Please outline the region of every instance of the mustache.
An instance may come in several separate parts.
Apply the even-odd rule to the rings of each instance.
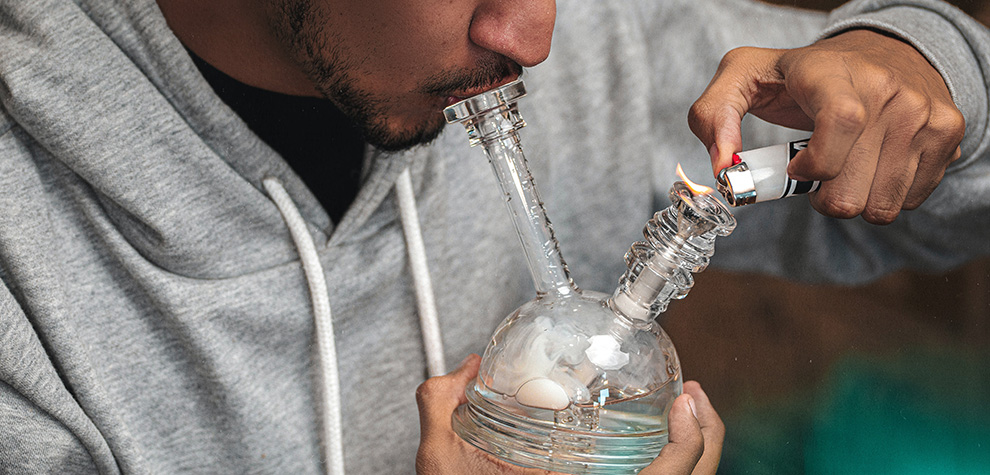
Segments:
[[[430,78],[426,81],[421,89],[426,94],[442,96],[455,95],[456,92],[482,88],[496,83],[509,76],[522,74],[523,68],[517,63],[501,55],[491,54],[482,58],[474,69],[457,71],[449,71],[441,73]]]

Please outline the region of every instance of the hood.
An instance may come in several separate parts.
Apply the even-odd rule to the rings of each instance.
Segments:
[[[279,178],[298,207],[319,247],[326,244],[332,227],[329,217],[305,186],[278,155],[261,141],[213,92],[168,27],[154,0],[102,1],[42,0],[27,2],[6,2],[4,17],[16,19],[0,62],[0,100],[9,115],[30,137],[33,155],[65,168],[81,180],[76,199],[100,204],[89,214],[105,214],[119,234],[145,258],[170,272],[195,278],[223,278],[269,267],[298,258],[281,217],[263,190],[262,180],[267,177]],[[369,216],[391,186],[366,186],[357,199],[359,212],[351,213],[334,233],[342,239]],[[405,158],[375,161],[368,179],[391,184],[409,160]]]

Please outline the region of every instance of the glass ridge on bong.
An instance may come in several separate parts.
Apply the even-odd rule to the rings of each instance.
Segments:
[[[508,315],[496,330],[483,356],[478,378],[466,391],[468,403],[455,410],[452,422],[454,430],[469,443],[497,457],[518,465],[575,474],[635,474],[654,460],[668,440],[667,416],[675,398],[682,393],[681,367],[672,342],[655,320],[672,299],[683,298],[693,284],[692,274],[705,269],[712,254],[716,237],[728,235],[735,228],[735,217],[705,188],[686,182],[675,182],[670,191],[671,206],[655,214],[644,229],[644,240],[633,243],[625,258],[628,268],[612,295],[579,289],[572,281],[526,161],[517,131],[526,125],[516,105],[525,94],[524,84],[518,80],[457,103],[443,110],[447,121],[465,125],[471,145],[481,145],[491,163],[524,252],[536,289],[536,297]]]

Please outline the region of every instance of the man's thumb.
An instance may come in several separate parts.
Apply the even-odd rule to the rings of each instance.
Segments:
[[[416,398],[419,409],[422,429],[426,430],[436,423],[450,424],[450,417],[456,407],[466,402],[465,391],[468,384],[476,377],[480,364],[480,356],[472,354],[463,360],[459,367],[446,375],[434,377],[427,380],[419,386],[416,392]]]
[[[691,395],[684,393],[675,400],[668,417],[669,432],[670,436],[668,444],[662,449],[657,459],[640,473],[642,475],[690,475],[703,454],[705,444],[703,435],[693,407],[694,401]]]

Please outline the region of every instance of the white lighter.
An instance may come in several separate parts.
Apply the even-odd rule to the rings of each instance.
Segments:
[[[733,165],[723,169],[717,175],[717,188],[731,206],[740,206],[753,203],[778,199],[790,196],[818,191],[820,185],[820,181],[798,181],[790,178],[786,172],[789,161],[800,151],[807,147],[808,139],[741,152],[733,156]]]

